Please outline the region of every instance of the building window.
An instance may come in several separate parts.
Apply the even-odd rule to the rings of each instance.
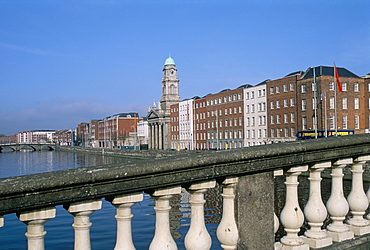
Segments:
[[[291,113],[290,117],[291,117],[290,121],[291,119],[291,123],[295,123],[295,113]]]
[[[306,130],[307,128],[307,118],[306,117],[302,117],[302,130]]]
[[[294,91],[294,83],[290,83],[290,91]]]
[[[307,85],[303,84],[301,86],[301,93],[306,93],[306,86]]]
[[[275,129],[271,129],[271,137],[275,137]]]
[[[347,109],[347,98],[342,98],[342,109],[345,110]]]
[[[334,91],[334,82],[329,82],[329,91]]]
[[[295,137],[296,135],[295,129],[293,126],[291,129],[291,137]]]
[[[354,83],[354,92],[359,92],[359,84],[358,83]]]
[[[359,129],[360,127],[360,116],[359,115],[355,115],[355,129]]]
[[[330,97],[329,102],[329,109],[334,109],[335,107],[335,101],[334,103],[335,98],[334,97]]]
[[[286,124],[290,123],[289,122],[288,116],[289,117],[288,113],[285,113],[284,116],[284,123]]]
[[[270,108],[271,110],[274,109],[274,101],[271,101],[270,104]],[[370,104],[370,100],[369,98],[369,102]],[[369,108],[370,110],[370,105]]]
[[[354,109],[358,110],[359,108],[359,98],[354,98]]]
[[[331,115],[329,119],[330,124],[329,125],[330,130],[331,129],[335,129],[335,116],[333,115]]]
[[[294,102],[294,98],[291,98],[290,101],[290,106],[293,107],[295,106]]]
[[[251,91],[251,99],[254,99],[254,91]]]
[[[280,100],[277,100],[276,103],[276,109],[280,109]]]
[[[302,99],[302,111],[305,111],[306,109],[306,99]]]
[[[312,108],[313,110],[317,109],[317,103],[316,102],[317,98],[313,97],[312,100]]]
[[[280,93],[280,86],[276,86],[276,92],[277,94]]]
[[[343,91],[347,91],[347,84],[348,83],[344,82],[340,84],[342,85],[341,86]]]
[[[283,92],[288,92],[288,84],[284,84],[283,87]]]
[[[288,106],[288,99],[284,99],[284,108],[287,108]]]
[[[287,128],[285,128],[285,133],[284,137],[289,137],[289,129]]]
[[[280,124],[280,115],[276,115],[276,124]]]
[[[347,129],[348,128],[347,121],[348,118],[347,115],[343,115],[342,123],[343,129]]]

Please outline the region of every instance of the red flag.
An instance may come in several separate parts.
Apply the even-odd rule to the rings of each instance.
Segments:
[[[343,91],[339,77],[338,71],[336,67],[336,65],[334,62],[334,68],[335,80],[338,86],[338,90],[342,93],[343,93]]]

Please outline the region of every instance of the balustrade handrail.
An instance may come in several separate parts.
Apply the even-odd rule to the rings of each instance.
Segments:
[[[278,169],[285,169],[295,166],[304,165],[327,161],[335,161],[341,158],[368,155],[370,151],[370,134],[365,134],[331,138],[324,138],[315,140],[290,142],[245,148],[226,151],[204,151],[196,153],[191,151],[181,156],[173,156],[161,159],[144,160],[132,160],[127,163],[88,167],[23,176],[0,179],[0,214],[19,212],[52,206],[82,201],[111,197],[119,195],[152,190],[179,185],[185,186],[189,183],[227,177],[249,175],[254,173],[269,172]]]

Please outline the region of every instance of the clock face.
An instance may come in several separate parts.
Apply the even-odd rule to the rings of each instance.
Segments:
[[[172,76],[174,73],[174,71],[172,70],[170,72]]]

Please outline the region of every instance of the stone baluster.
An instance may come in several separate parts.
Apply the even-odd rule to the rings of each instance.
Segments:
[[[288,249],[301,250],[301,249],[308,250],[310,245],[304,243],[303,239],[297,235],[300,229],[304,222],[304,216],[298,202],[298,177],[303,171],[307,171],[308,166],[300,166],[298,167],[294,167],[285,172],[286,178],[286,200],[285,205],[280,215],[280,220],[284,228],[287,233],[279,242],[275,244],[275,249]]]
[[[369,201],[370,204],[370,185],[367,191],[366,195]],[[370,219],[370,212],[366,217],[369,221]]]
[[[175,194],[181,194],[181,186],[177,186],[169,188],[156,190],[152,195],[156,201],[155,212],[156,210],[156,215],[155,234],[149,248],[151,250],[168,250],[177,249],[177,246],[172,236],[170,231],[169,212],[171,208],[169,204],[171,197]]]
[[[329,237],[326,231],[321,228],[327,216],[327,210],[322,200],[321,193],[321,172],[326,168],[331,168],[331,162],[324,162],[316,164],[310,167],[310,177],[308,178],[310,182],[310,187],[309,198],[307,203],[304,209],[304,213],[310,227],[310,229],[305,232],[304,242],[308,244],[312,248],[321,248],[332,244],[332,238]]]
[[[204,193],[210,188],[214,188],[216,181],[209,181],[207,182],[203,182],[191,185],[188,190],[191,195],[190,206],[191,204],[191,222],[189,230],[185,238],[185,246],[187,250],[205,250],[210,249],[212,243],[211,238],[206,228],[204,218],[204,204],[205,202],[204,197]]]
[[[274,234],[275,232],[275,235],[278,230],[280,225],[279,220],[279,219],[274,211]],[[284,175],[284,171],[281,169],[277,170],[275,170],[274,173],[274,179],[276,176],[280,176]]]
[[[222,196],[223,198],[223,209],[222,218],[220,223],[217,229],[217,236],[220,242],[223,249],[236,249],[238,240],[238,230],[235,219],[234,202],[235,196],[235,192],[234,194],[236,183],[237,185],[238,178],[227,178],[222,182],[223,190]]]
[[[348,222],[352,231],[353,231],[355,235],[362,235],[370,233],[370,224],[368,220],[364,219],[365,212],[369,205],[369,201],[364,191],[363,184],[363,166],[366,162],[370,160],[370,156],[363,156],[354,160],[354,164],[352,166],[352,186],[351,191],[347,198],[349,205],[351,213],[353,216]]]
[[[74,222],[73,226],[75,230],[75,234],[74,249],[83,250],[91,250],[90,233],[90,227],[93,225],[90,221],[90,216],[97,210],[101,209],[102,205],[102,200],[96,200],[94,201],[88,201],[69,204],[68,206],[65,206],[65,209],[74,216]]]
[[[115,217],[117,221],[117,237],[116,241],[115,250],[133,250],[135,249],[132,238],[132,230],[131,221],[133,216],[131,212],[132,207],[135,203],[143,200],[143,193],[136,193],[138,194],[133,194],[118,196],[114,197],[110,202],[116,207],[117,211]]]
[[[348,225],[343,223],[344,220],[349,211],[349,206],[347,201],[344,196],[343,189],[343,169],[345,166],[353,163],[353,159],[351,158],[339,160],[332,165],[332,174],[331,172],[332,179],[331,194],[326,204],[328,212],[333,223],[327,226],[327,232],[330,237],[336,242],[342,242],[342,241],[354,238],[354,233],[350,229]]]
[[[44,224],[50,219],[56,217],[56,210],[53,206],[52,208],[48,208],[37,210],[20,213],[18,216],[20,221],[24,222],[27,226],[27,230],[26,234],[25,234],[28,240],[28,250],[44,250],[44,238],[46,234],[44,230]]]

